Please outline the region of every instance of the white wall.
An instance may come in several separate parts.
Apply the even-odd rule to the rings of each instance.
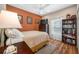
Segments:
[[[6,5],[4,4],[0,4],[0,11],[6,9]]]
[[[1,11],[2,10],[3,10],[7,7],[3,4],[0,4],[0,13]],[[0,44],[1,42],[0,46],[1,45],[4,44],[2,42],[3,40],[0,40]],[[0,39],[1,39],[2,35],[1,37],[1,28],[0,30]]]
[[[0,4],[0,11],[3,9],[2,4]]]
[[[79,52],[79,5],[77,5],[77,42],[78,54]]]
[[[53,13],[48,14],[44,16],[43,15],[43,19],[47,18],[49,23],[50,24],[51,20],[55,20],[53,19],[56,18],[60,17],[65,19],[67,14],[71,14],[72,15],[76,14],[77,6],[78,5],[75,5],[71,6],[67,8],[63,9]],[[58,37],[60,36],[55,35],[54,38],[55,36]],[[50,33],[48,34],[51,34],[51,32],[49,31]],[[61,39],[59,37],[59,39],[60,41]],[[49,27],[50,27],[50,25],[49,24]],[[51,29],[49,28],[49,30]],[[58,40],[58,38],[56,39]]]
[[[60,17],[66,18],[66,15],[69,14],[73,15],[76,14],[77,7],[75,6],[77,5],[73,5],[73,6],[66,8],[56,12],[48,14],[42,17],[44,18],[48,18],[49,21],[53,19],[53,18]]]

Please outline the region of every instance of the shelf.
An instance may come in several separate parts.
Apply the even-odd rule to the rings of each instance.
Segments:
[[[65,29],[76,29],[74,28],[62,28]]]
[[[67,37],[72,39],[76,39],[75,36],[67,35],[68,34],[63,34],[64,37]]]
[[[76,36],[77,32],[76,30],[77,28],[76,24],[77,26],[76,22],[76,18],[72,19],[63,19],[62,22],[62,40],[63,42],[76,45],[77,43],[76,44],[77,34]],[[73,34],[75,35],[72,35]]]

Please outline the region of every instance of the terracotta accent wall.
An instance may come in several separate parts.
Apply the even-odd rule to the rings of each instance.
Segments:
[[[35,30],[39,30],[39,25],[35,22],[41,19],[43,17],[29,12],[15,7],[8,5],[6,5],[6,10],[7,10],[18,13],[18,15],[22,15],[23,17],[22,21],[21,19],[21,24],[23,28],[22,27],[21,31],[26,31]],[[28,16],[32,17],[32,22],[33,20],[32,24],[27,24],[27,18]]]

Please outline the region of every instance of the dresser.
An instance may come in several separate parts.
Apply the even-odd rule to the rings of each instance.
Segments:
[[[41,21],[40,19],[39,30],[39,31],[43,31],[48,33],[49,35],[49,28],[48,19],[42,19]]]

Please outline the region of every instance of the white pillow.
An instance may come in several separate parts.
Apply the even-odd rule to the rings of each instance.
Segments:
[[[19,30],[15,29],[6,29],[5,33],[8,38],[22,38],[23,36],[23,35]]]
[[[23,40],[22,38],[8,38],[6,42],[6,45],[9,45],[14,44],[20,42],[24,41]]]

